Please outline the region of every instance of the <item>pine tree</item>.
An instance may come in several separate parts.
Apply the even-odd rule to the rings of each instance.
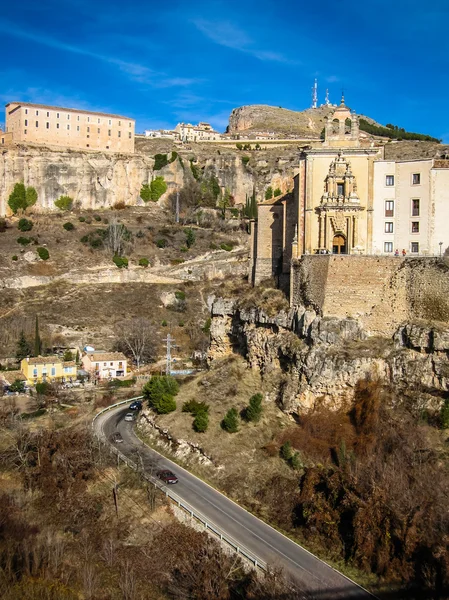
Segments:
[[[24,358],[31,356],[32,352],[31,347],[25,336],[24,332],[22,329],[21,334],[18,343],[16,355],[17,360],[20,361]]]
[[[257,422],[260,420],[262,413],[262,408],[261,404],[263,399],[262,394],[259,393],[254,395],[250,398],[249,406],[246,408],[245,415],[246,420],[249,421]]]
[[[195,431],[200,432],[204,432],[207,430],[209,422],[209,418],[208,413],[203,410],[197,413],[193,422],[193,427]]]
[[[35,324],[35,328],[34,349],[34,356],[37,356],[36,357],[40,355],[42,350],[42,344],[39,332],[38,316],[36,314]]]
[[[230,433],[234,433],[238,431],[239,417],[238,413],[236,408],[231,408],[226,414],[221,424],[222,428],[226,431]]]

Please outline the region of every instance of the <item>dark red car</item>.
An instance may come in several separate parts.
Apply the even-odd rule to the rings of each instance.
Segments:
[[[167,484],[174,484],[178,482],[178,479],[174,473],[169,470],[162,470],[157,472],[157,476],[163,481]]]

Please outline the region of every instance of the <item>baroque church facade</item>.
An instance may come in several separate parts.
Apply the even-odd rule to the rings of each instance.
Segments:
[[[315,147],[304,148],[300,153],[297,173],[294,178],[294,192],[279,199],[265,201],[258,204],[258,221],[252,223],[250,259],[250,281],[256,285],[266,278],[275,277],[282,287],[288,288],[292,261],[304,255],[326,254],[363,255],[394,255],[398,250],[419,255],[434,255],[449,247],[449,235],[438,225],[449,217],[449,161],[434,159],[398,162],[384,161],[384,148],[360,136],[358,117],[346,105],[343,96],[341,103],[326,121],[323,142]],[[413,185],[414,180],[424,184],[429,179],[430,185]]]

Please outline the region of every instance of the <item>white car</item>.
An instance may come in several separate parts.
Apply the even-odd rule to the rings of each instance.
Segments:
[[[134,413],[130,412],[129,412],[125,415],[124,420],[127,421],[134,421]]]

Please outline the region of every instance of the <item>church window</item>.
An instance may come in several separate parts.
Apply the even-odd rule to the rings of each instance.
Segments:
[[[342,183],[337,183],[337,194],[340,195],[344,195],[344,184]]]
[[[345,123],[345,134],[350,134],[351,132],[351,130],[352,122],[350,118],[346,118]]]
[[[392,253],[393,251],[393,242],[385,242],[384,245],[384,252],[387,253]]]
[[[419,233],[419,222],[412,222],[411,225],[411,232],[414,233]]]
[[[386,178],[386,186],[394,186],[394,175],[387,175]]]
[[[415,185],[420,185],[420,173],[416,173],[412,174],[412,184]]]
[[[385,233],[393,233],[393,222],[385,222]]]
[[[419,253],[419,243],[417,242],[411,242],[411,253]]]
[[[394,201],[392,200],[389,200],[385,201],[385,216],[388,217],[393,217],[394,215]]]
[[[412,216],[420,216],[420,200],[418,199],[412,199]]]

